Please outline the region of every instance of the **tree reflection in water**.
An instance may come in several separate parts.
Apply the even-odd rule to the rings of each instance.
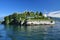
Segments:
[[[8,37],[13,40],[43,40],[48,38],[49,36],[47,35],[52,35],[48,33],[51,32],[53,30],[53,26],[45,25],[33,26],[26,26],[14,25],[5,25],[5,27],[7,34]]]

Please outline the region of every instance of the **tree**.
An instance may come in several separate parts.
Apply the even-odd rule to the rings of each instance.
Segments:
[[[9,22],[11,22],[13,20],[12,15],[9,15]]]
[[[30,12],[30,16],[33,16],[31,17],[35,16],[34,12]]]
[[[26,11],[22,14],[25,19],[29,16],[30,16],[30,12],[26,12]]]
[[[39,12],[37,10],[36,15],[39,15]]]
[[[18,22],[20,22],[21,18],[22,15],[20,14],[18,14]]]
[[[13,19],[17,19],[18,14],[17,13],[13,13],[12,17]]]
[[[18,14],[17,13],[13,13],[12,17],[13,19],[14,20],[18,21]]]
[[[36,18],[38,18],[39,14],[39,12],[37,10],[35,17]]]
[[[28,11],[26,14],[26,17],[30,16],[30,13]]]
[[[43,16],[42,11],[41,13],[40,11],[39,16]]]
[[[7,16],[3,19],[5,20],[5,24],[9,24],[9,17]]]

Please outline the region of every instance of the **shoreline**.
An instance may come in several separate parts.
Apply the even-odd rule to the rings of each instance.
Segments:
[[[29,25],[51,25],[55,24],[55,21],[27,21],[26,24]],[[22,25],[24,22],[21,22]]]

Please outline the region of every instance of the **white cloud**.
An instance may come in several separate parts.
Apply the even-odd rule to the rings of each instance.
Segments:
[[[53,11],[55,12],[50,12],[49,11],[48,16],[53,17],[59,17],[60,19],[60,11]]]

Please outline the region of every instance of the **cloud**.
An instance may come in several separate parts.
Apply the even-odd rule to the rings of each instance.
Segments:
[[[59,17],[60,19],[60,11],[53,11],[55,12],[50,12],[49,11],[48,16],[53,17]]]

